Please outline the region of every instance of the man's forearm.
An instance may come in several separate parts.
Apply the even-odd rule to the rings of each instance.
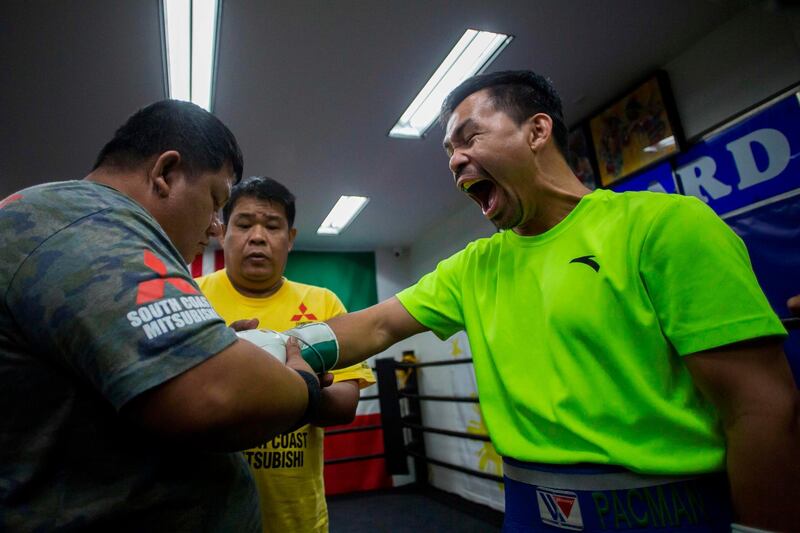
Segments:
[[[195,448],[207,451],[227,451],[244,449],[254,446],[290,429],[301,418],[308,407],[309,395],[307,385],[300,375],[249,343],[240,340],[215,356],[136,398],[123,407],[122,414],[154,435],[177,445],[191,444]]]
[[[317,426],[323,427],[335,425],[347,424],[353,421],[358,403],[359,399],[359,388],[358,381],[354,380],[349,380],[338,382],[322,390],[322,396],[317,417],[312,423]]]
[[[392,345],[410,336],[428,330],[411,316],[397,299],[393,297],[364,310],[335,317],[327,322],[335,334],[338,340],[340,353],[337,368],[341,368],[353,365],[387,349]]]
[[[339,361],[336,368],[342,368],[356,364],[387,348],[392,344],[381,333],[374,319],[369,313],[369,309],[340,316],[327,321],[336,336],[339,346]]]
[[[800,482],[800,397],[788,363],[778,340],[768,337],[723,346],[688,356],[684,359],[696,385],[715,406],[719,412],[727,442],[727,464],[736,521],[745,525],[780,531],[795,530],[800,521]]]
[[[765,414],[761,413],[742,416],[727,429],[727,464],[736,521],[745,525],[779,531],[795,530],[800,523],[800,421],[796,404],[792,413]]]

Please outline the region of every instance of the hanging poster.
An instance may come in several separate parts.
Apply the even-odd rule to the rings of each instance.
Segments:
[[[589,120],[594,152],[598,165],[601,185],[606,186],[641,170],[678,152],[682,144],[682,135],[672,99],[666,74],[661,70],[598,114]]]

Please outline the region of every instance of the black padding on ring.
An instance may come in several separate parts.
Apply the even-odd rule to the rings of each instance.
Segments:
[[[471,363],[473,362],[472,358],[462,358],[464,359],[445,360],[428,362],[418,363],[409,363],[397,362],[396,365],[397,368],[416,368],[434,366],[443,366],[461,364]]]
[[[800,329],[800,317],[791,317],[787,318],[782,318],[781,321],[783,325],[787,330],[791,330]]]
[[[370,455],[366,455],[346,457],[327,460],[323,461],[325,465],[336,464],[348,462],[361,461],[383,458],[386,454],[372,454]]]
[[[418,400],[433,401],[449,401],[456,402],[475,403],[479,403],[479,399],[475,397],[438,396],[434,395],[421,395],[407,392],[403,391],[399,391],[399,395],[405,398],[409,398]]]
[[[490,442],[490,438],[488,435],[476,434],[443,429],[424,426],[420,424],[415,424],[404,419],[402,422],[403,426],[425,432],[440,434],[448,436],[471,439],[472,440],[478,440],[486,442]]]
[[[325,433],[326,436],[343,434],[350,433],[376,430],[384,428],[382,425],[370,425],[366,426],[349,427],[340,429],[332,430],[326,430]]]
[[[408,465],[405,452],[403,430],[401,423],[400,402],[395,371],[395,361],[390,358],[378,358],[376,362],[376,370],[379,393],[379,398],[382,424],[384,429],[383,434],[383,440],[387,471],[392,475],[408,474]]]

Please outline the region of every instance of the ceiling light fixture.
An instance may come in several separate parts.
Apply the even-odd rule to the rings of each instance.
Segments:
[[[468,29],[457,43],[401,116],[389,133],[389,137],[402,138],[421,138],[438,116],[441,106],[448,94],[464,80],[483,71],[512,40],[513,36],[485,31]]]
[[[344,231],[352,221],[361,211],[369,201],[369,197],[355,196],[341,196],[325,219],[317,230],[317,234],[322,235],[336,235]]]
[[[165,67],[169,98],[190,101],[210,111],[213,100],[216,49],[221,0],[162,0],[163,40],[165,44]]]

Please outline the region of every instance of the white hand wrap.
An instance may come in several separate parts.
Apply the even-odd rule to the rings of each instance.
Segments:
[[[286,349],[285,344],[288,337],[272,330],[253,329],[249,330],[241,331],[236,332],[237,336],[250,342],[268,352],[282,363],[286,363]]]

